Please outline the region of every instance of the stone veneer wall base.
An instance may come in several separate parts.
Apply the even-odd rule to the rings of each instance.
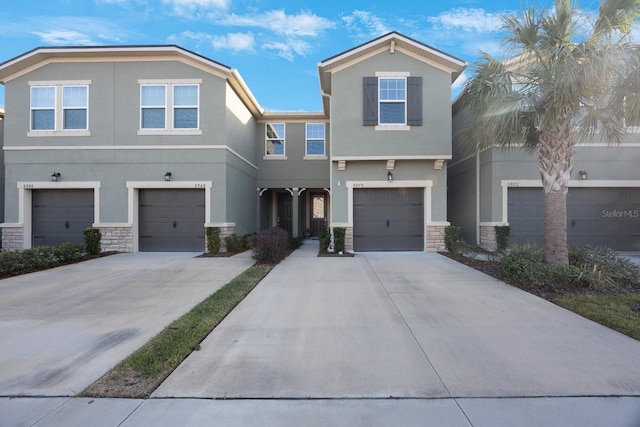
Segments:
[[[221,226],[223,227],[218,227],[220,230],[220,241],[221,243],[220,252],[227,252],[225,237],[232,235],[235,231],[235,227],[233,226]]]
[[[133,231],[132,227],[99,227],[101,234],[101,250],[104,252],[115,251],[125,253],[129,253],[133,252]]]
[[[496,231],[494,226],[480,226],[480,246],[484,249],[490,251],[497,251]]]
[[[444,240],[444,231],[447,226],[441,225],[428,225],[426,228],[427,235],[426,242],[426,252],[443,252],[446,250]]]
[[[5,251],[19,250],[24,248],[24,231],[23,227],[6,227],[2,229],[2,250]]]

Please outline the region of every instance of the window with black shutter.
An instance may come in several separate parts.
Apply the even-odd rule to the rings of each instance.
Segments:
[[[363,77],[363,126],[394,125],[422,126],[422,77]]]

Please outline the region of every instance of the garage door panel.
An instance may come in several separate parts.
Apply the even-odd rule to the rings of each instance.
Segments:
[[[151,190],[140,190],[139,196],[140,200],[139,219],[140,228],[139,235],[139,251],[204,251],[204,202],[205,196],[203,190],[178,189],[165,190],[161,189],[153,189]]]
[[[32,246],[56,246],[66,242],[84,244],[84,229],[91,227],[94,221],[94,190],[78,189],[80,190],[69,189],[67,190],[33,190],[32,195]]]
[[[406,189],[402,188],[382,189],[377,189],[356,189],[353,196],[354,204],[354,250],[359,251],[389,251],[412,250],[424,250],[423,189],[415,188]]]
[[[567,196],[567,235],[569,244],[607,246],[617,250],[640,250],[640,188],[571,188]],[[542,246],[544,242],[544,194],[541,188],[509,188],[508,216],[512,231],[510,240],[514,243],[532,242]]]

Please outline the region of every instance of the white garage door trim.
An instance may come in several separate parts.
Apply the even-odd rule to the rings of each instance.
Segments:
[[[212,181],[130,181],[125,184],[128,190],[128,222],[132,225],[133,237],[133,252],[139,252],[139,227],[138,223],[139,217],[139,190],[150,189],[198,189],[205,192],[205,223],[211,223],[211,197]]]
[[[22,227],[24,232],[23,245],[24,250],[32,248],[32,190],[52,189],[61,190],[68,189],[72,190],[77,189],[92,189],[94,193],[94,224],[100,222],[99,212],[100,191],[101,183],[94,181],[79,182],[77,181],[63,181],[59,182],[43,181],[21,181],[17,183],[18,193],[18,224],[14,224]]]
[[[528,188],[542,188],[542,184],[541,180],[521,180],[516,179],[512,180],[501,180],[502,192],[502,224],[497,225],[508,225],[508,189],[521,187]],[[576,187],[574,188],[605,187],[640,187],[640,180],[569,180],[569,188]]]
[[[349,227],[353,227],[353,195],[354,189],[367,188],[424,188],[424,212],[425,240],[423,251],[426,250],[426,235],[427,237],[426,227],[430,225],[437,225],[441,223],[434,223],[431,221],[432,213],[432,194],[433,180],[395,180],[391,182],[387,181],[346,181],[346,187],[348,191],[348,198],[347,202],[348,212],[348,222],[345,224],[332,223],[332,227],[338,226]]]

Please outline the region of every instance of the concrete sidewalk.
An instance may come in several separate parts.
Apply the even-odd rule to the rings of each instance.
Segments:
[[[82,425],[131,426],[184,425],[258,426],[330,425],[361,426],[640,426],[640,343],[435,253],[365,253],[352,258],[316,258],[317,242],[309,242],[277,266],[176,371],[167,379],[149,400],[49,398],[0,399],[0,425],[78,426]]]
[[[298,400],[265,399],[255,400],[163,399],[136,400],[130,399],[42,398],[0,398],[0,427],[31,426],[64,427],[117,427],[199,426],[250,427],[278,426],[283,427],[315,426],[356,427],[398,426],[409,427],[533,427],[638,427],[640,423],[640,397],[565,397],[563,398],[399,399],[354,399]]]

